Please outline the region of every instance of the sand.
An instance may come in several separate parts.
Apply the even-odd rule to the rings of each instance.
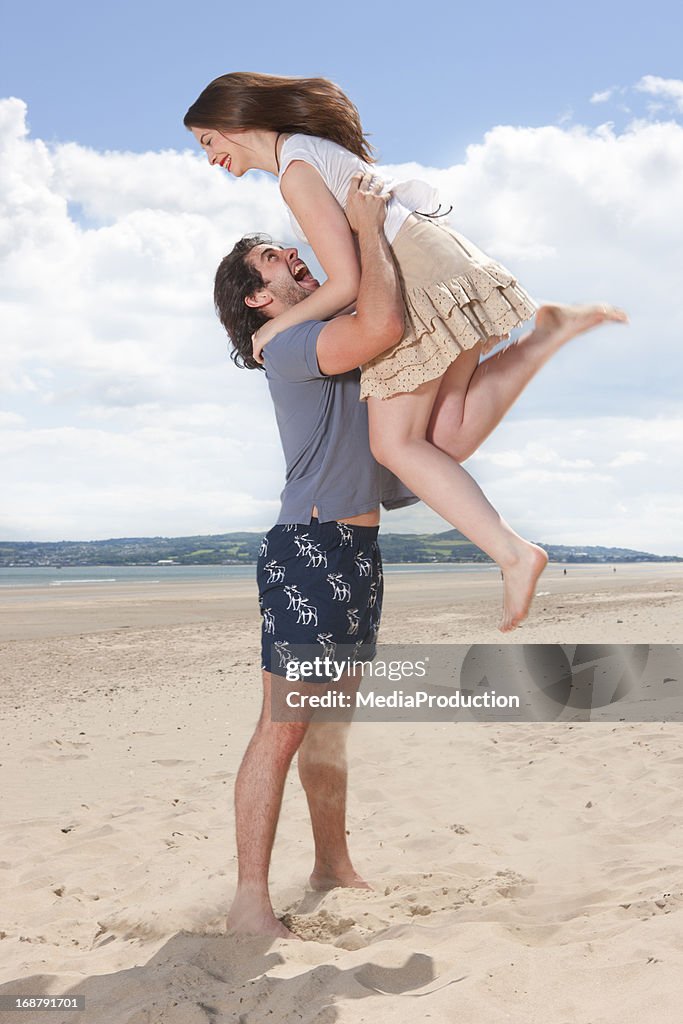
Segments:
[[[76,1021],[84,1024],[193,1024],[200,1022],[480,1022],[484,1024],[666,1024],[680,1021],[683,888],[680,728],[675,723],[373,723],[352,728],[350,748],[349,840],[354,862],[375,888],[314,893],[306,888],[312,849],[305,801],[294,770],[289,775],[271,873],[273,902],[307,941],[297,943],[224,935],[223,920],[236,884],[231,787],[260,706],[257,615],[253,584],[241,582],[120,586],[3,592],[0,597],[2,737],[0,751],[0,993],[85,995],[85,1012],[0,1012],[0,1021]],[[388,576],[383,639],[444,643],[681,643],[683,566],[619,567],[615,574],[552,570],[543,575],[530,621],[505,639],[493,627],[499,599],[496,577]]]

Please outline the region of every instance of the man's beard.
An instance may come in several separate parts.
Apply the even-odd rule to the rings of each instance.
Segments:
[[[292,278],[291,280],[275,284],[272,283],[268,286],[273,295],[285,305],[289,307],[294,305],[306,298],[310,293],[300,285]]]

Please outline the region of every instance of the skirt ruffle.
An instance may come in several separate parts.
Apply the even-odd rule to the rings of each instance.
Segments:
[[[483,352],[490,350],[513,329],[532,317],[537,307],[533,300],[505,267],[487,257],[466,240],[447,229],[429,224],[431,231],[426,240],[437,239],[437,247],[457,245],[456,264],[465,272],[445,279],[422,283],[415,280],[415,253],[406,248],[402,233],[396,241],[394,251],[402,280],[406,322],[404,335],[396,346],[363,366],[361,380],[361,399],[372,397],[387,398],[398,393],[413,391],[423,383],[441,376],[461,352],[481,343]],[[422,262],[427,265],[440,257],[438,251]],[[421,245],[425,244],[425,226],[421,225]],[[412,266],[402,263],[401,256],[407,257]]]

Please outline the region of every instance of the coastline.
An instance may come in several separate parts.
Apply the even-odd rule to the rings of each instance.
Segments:
[[[635,563],[612,572],[600,565],[564,566],[552,564],[541,576],[529,619],[511,634],[501,634],[496,628],[501,598],[500,574],[472,563],[477,568],[452,573],[416,570],[386,573],[382,639],[400,639],[394,635],[394,615],[401,615],[400,636],[405,625],[410,635],[428,642],[508,643],[589,642],[638,643],[675,643],[681,640],[679,624],[683,619],[683,563]],[[69,586],[0,588],[0,642],[39,640],[118,630],[155,629],[177,625],[249,623],[256,644],[258,639],[259,621],[255,579],[251,575],[238,578],[142,581],[88,584],[73,582]]]

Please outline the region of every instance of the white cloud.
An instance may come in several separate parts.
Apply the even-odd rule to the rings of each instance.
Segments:
[[[227,357],[227,342],[211,308],[212,275],[219,259],[242,233],[260,229],[286,241],[292,236],[274,181],[259,175],[236,182],[219,173],[196,152],[102,153],[74,144],[50,146],[27,135],[24,104],[18,99],[0,101],[0,306],[4,338],[0,383],[4,398],[0,429],[5,502],[0,536],[37,538],[196,533],[269,526],[282,484],[282,459],[263,375],[235,369]],[[683,127],[642,121],[619,133],[612,127],[495,127],[468,149],[464,163],[444,170],[408,163],[385,171],[430,179],[455,208],[452,220],[459,230],[511,267],[535,296],[563,300],[608,299],[629,309],[631,327],[602,329],[571,344],[541,372],[509,419],[470,464],[507,517],[540,539],[594,543],[609,535],[611,542],[660,550],[678,550],[674,462],[681,435],[678,406],[683,320],[679,281],[683,211]],[[432,513],[419,509],[387,518],[390,529],[446,528]],[[617,436],[609,426],[628,409]]]
[[[618,468],[622,466],[627,466],[646,461],[648,457],[646,452],[638,450],[621,451],[609,462],[609,466],[613,468]]]
[[[577,417],[565,422],[554,419],[518,420],[504,423],[467,464],[503,515],[520,531],[545,542],[626,546],[657,553],[681,553],[681,515],[683,503],[679,480],[683,479],[683,415],[676,418]],[[515,456],[507,468],[499,456]],[[542,443],[531,439],[542,435]]]
[[[650,94],[673,102],[679,111],[683,111],[683,80],[677,79],[665,79],[661,77],[651,75],[647,75],[642,77],[635,87],[638,91]]]
[[[590,103],[594,104],[598,104],[606,102],[611,98],[615,91],[615,88],[609,88],[603,91],[595,92],[590,98]]]
[[[683,519],[683,498],[679,482],[683,477],[683,415],[676,418],[594,417],[521,419],[505,422],[465,465],[506,520],[523,535],[544,543],[589,545],[624,546],[657,554],[682,554],[680,523]],[[413,514],[393,513],[386,521],[386,528],[395,532],[445,529],[442,519],[422,508]]]

